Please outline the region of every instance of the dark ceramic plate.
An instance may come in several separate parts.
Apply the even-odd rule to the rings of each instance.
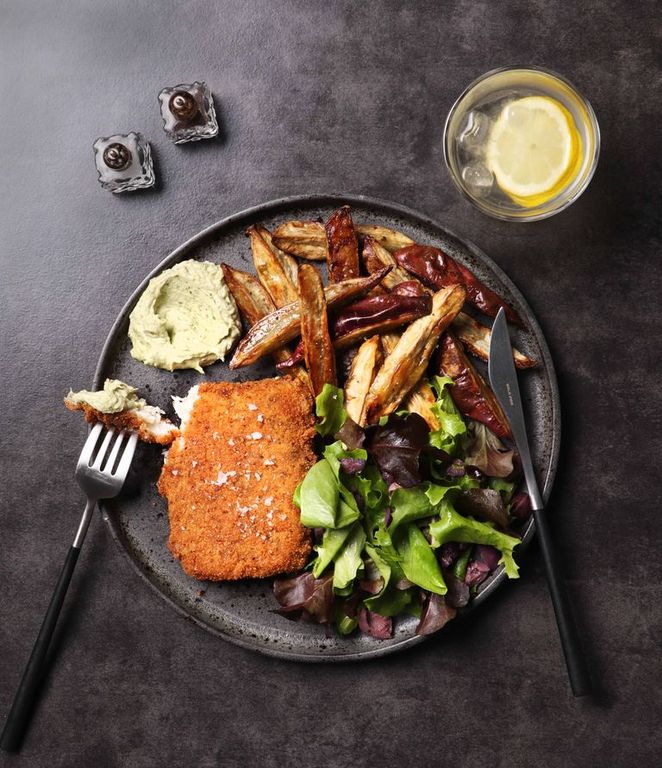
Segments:
[[[130,357],[127,333],[129,313],[151,277],[181,260],[193,258],[221,262],[252,272],[249,243],[243,232],[248,225],[259,222],[270,228],[287,219],[325,218],[342,203],[350,203],[356,222],[382,224],[402,231],[418,242],[437,245],[471,268],[485,282],[507,298],[526,321],[528,332],[517,332],[516,343],[522,351],[541,362],[539,367],[521,375],[521,385],[535,465],[547,500],[556,470],[560,436],[559,401],[554,371],[545,339],[527,303],[508,277],[478,248],[418,213],[396,205],[362,197],[324,195],[286,198],[260,205],[224,219],[202,231],[171,253],[143,282],[131,296],[110,331],[95,374],[95,388],[107,377],[118,378],[136,385],[147,398],[172,416],[171,395],[184,395],[191,386],[205,377],[193,371],[168,372],[146,366]],[[345,638],[329,637],[319,625],[292,622],[273,612],[277,606],[272,596],[270,579],[231,583],[205,583],[188,578],[167,550],[168,522],[165,503],[154,488],[162,462],[161,451],[149,445],[140,447],[122,496],[103,505],[104,518],[114,538],[142,576],[171,605],[207,629],[232,642],[263,653],[303,661],[357,660],[390,653],[417,644],[425,638],[414,635],[416,620],[408,616],[396,621],[393,639],[383,641],[361,636]],[[206,378],[240,380],[273,375],[273,367],[266,363],[234,372],[221,362],[206,368]],[[478,607],[506,578],[500,568],[482,587],[469,608]],[[520,551],[533,537],[533,522],[526,526]]]

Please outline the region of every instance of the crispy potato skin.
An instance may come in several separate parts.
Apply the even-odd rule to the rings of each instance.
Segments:
[[[309,260],[318,260],[323,261],[327,259],[325,228],[320,222],[292,220],[285,222],[275,229],[273,233],[273,242],[275,246],[289,254]]]
[[[514,309],[494,291],[484,284],[466,267],[461,263],[456,261],[442,250],[433,246],[413,244],[394,252],[394,257],[400,266],[419,278],[436,291],[449,284],[460,284],[466,289],[467,301],[474,305],[478,310],[491,317],[495,317],[501,307],[503,308],[509,321],[523,327],[522,320]]]
[[[221,267],[227,284],[234,298],[241,313],[245,318],[248,324],[252,326],[267,315],[275,311],[275,305],[265,289],[254,276],[233,268],[226,264],[222,264]],[[274,348],[271,353],[277,364],[289,360],[292,354],[289,348],[285,346]],[[291,367],[292,374],[310,389],[311,385],[307,372],[300,366],[296,365]]]
[[[381,416],[393,413],[404,398],[417,384],[424,372],[441,335],[461,308],[466,295],[462,286],[454,285],[442,289],[434,295],[431,314],[418,319],[407,328],[401,336],[395,348],[387,358],[376,376],[366,399],[366,420],[368,424],[376,422]]]
[[[169,547],[186,573],[197,579],[226,580],[266,577],[300,570],[305,564],[311,548],[309,531],[300,524],[299,513],[291,500],[296,486],[316,460],[312,447],[313,430],[312,401],[304,386],[289,377],[240,383],[206,382],[201,384],[198,398],[183,432],[183,438],[175,442],[169,452],[158,483],[158,490],[167,500],[170,525]]]
[[[266,354],[294,339],[299,335],[301,318],[299,301],[287,305],[271,313],[254,324],[239,344],[229,365],[233,369],[252,364]],[[327,286],[324,290],[327,306],[339,306],[365,294],[378,284],[388,272],[387,268],[366,278],[358,278]]]
[[[447,332],[442,341],[439,359],[439,372],[453,379],[455,385],[450,388],[450,394],[459,411],[468,417],[484,424],[500,438],[513,438],[507,419],[493,392],[466,355],[452,332]]]
[[[322,249],[326,249],[326,237],[323,225],[316,221],[306,220],[292,220],[283,223],[275,229],[273,235],[277,240],[285,242],[290,246],[295,244],[306,245]],[[394,251],[414,243],[412,239],[400,232],[380,225],[362,224],[355,224],[355,230],[358,236],[371,238],[390,251]]]
[[[265,289],[253,275],[233,268],[223,262],[221,267],[225,281],[236,302],[241,313],[245,318],[250,327],[262,318],[275,310],[275,304]]]
[[[357,234],[365,238],[369,237],[373,240],[377,242],[386,249],[390,251],[394,251],[406,246],[415,243],[412,239],[400,232],[380,225],[367,225],[355,225],[355,229]]]
[[[392,290],[401,283],[418,279],[398,265],[393,255],[378,243],[370,238],[365,238],[362,256],[366,271],[370,274],[386,266],[394,266],[388,275],[383,279],[382,284],[387,290]],[[491,329],[464,312],[459,312],[452,324],[454,332],[470,352],[475,356],[484,361],[488,360],[491,335]],[[535,367],[538,363],[513,347],[513,355],[516,366],[520,369]],[[418,281],[425,291],[433,292]]]
[[[294,258],[277,247],[274,243],[272,233],[265,227],[261,225],[256,225],[256,230],[271,249],[275,256],[279,260],[289,282],[295,292],[298,288],[298,264]]]
[[[349,206],[343,206],[333,213],[326,224],[325,229],[327,241],[327,265],[330,282],[339,282],[359,276],[358,242]]]
[[[254,266],[260,282],[268,293],[277,308],[298,300],[298,294],[296,288],[292,286],[278,257],[255,227],[250,227],[247,231],[251,244]]]
[[[319,273],[313,266],[304,263],[299,270],[299,283],[301,330],[304,352],[304,357],[311,380],[313,392],[316,397],[321,392],[325,383],[336,385],[337,381],[334,350],[329,332],[327,309],[323,286]]]
[[[392,268],[382,284],[388,290],[392,290],[398,285],[404,282],[408,282],[413,279],[417,279],[399,265],[391,253],[375,239],[369,235],[364,238],[362,257],[367,272],[371,274],[387,266]],[[425,288],[431,295],[432,293],[431,289]]]
[[[345,387],[345,405],[348,415],[360,426],[365,426],[365,400],[376,373],[383,361],[383,355],[380,337],[375,335],[363,343],[357,351],[351,364]]]
[[[453,332],[468,351],[476,357],[486,362],[488,361],[491,336],[491,329],[464,312],[460,312],[452,324]],[[513,347],[513,356],[515,364],[518,369],[527,369],[537,366],[537,362]]]

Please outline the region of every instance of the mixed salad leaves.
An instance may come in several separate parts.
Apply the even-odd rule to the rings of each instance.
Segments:
[[[514,531],[517,521],[529,516],[528,496],[515,493],[518,474],[517,458],[484,424],[462,417],[451,396],[452,378],[436,375],[428,381],[437,399],[432,407],[440,427],[433,431],[419,414],[401,411],[380,419],[374,426],[360,427],[346,415],[343,390],[327,383],[316,398],[317,430],[324,443],[321,459],[309,470],[293,496],[302,524],[314,530],[314,556],[303,574],[275,579],[274,592],[283,615],[334,626],[344,636],[356,630],[383,640],[393,635],[393,618],[404,612],[418,617],[417,634],[429,634],[443,627],[469,600],[489,574],[501,564],[509,578],[518,578],[518,568],[512,553],[520,540]]]

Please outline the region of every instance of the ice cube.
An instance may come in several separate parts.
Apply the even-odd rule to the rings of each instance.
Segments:
[[[117,134],[107,137],[98,138],[94,143],[93,147],[96,166],[102,187],[114,193],[118,193],[151,187],[155,182],[151,153],[149,144],[140,133],[131,132],[127,134]]]
[[[218,126],[212,94],[206,83],[197,81],[191,84],[182,84],[172,87],[164,88],[159,94],[160,107],[166,133],[173,142],[177,144],[215,137],[218,133]]]
[[[486,165],[481,162],[474,162],[464,167],[462,171],[462,179],[468,192],[473,195],[479,197],[486,196],[491,191],[494,181],[493,175]]]
[[[464,123],[458,135],[458,142],[463,148],[471,151],[476,149],[485,144],[490,128],[490,121],[485,113],[473,110],[466,115]]]

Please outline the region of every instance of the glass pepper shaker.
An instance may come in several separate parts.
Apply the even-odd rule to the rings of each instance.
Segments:
[[[98,138],[94,143],[93,147],[96,166],[99,176],[99,181],[103,188],[115,193],[136,190],[153,186],[155,182],[152,158],[149,143],[140,133],[131,132],[127,134],[117,134],[107,137]]]

